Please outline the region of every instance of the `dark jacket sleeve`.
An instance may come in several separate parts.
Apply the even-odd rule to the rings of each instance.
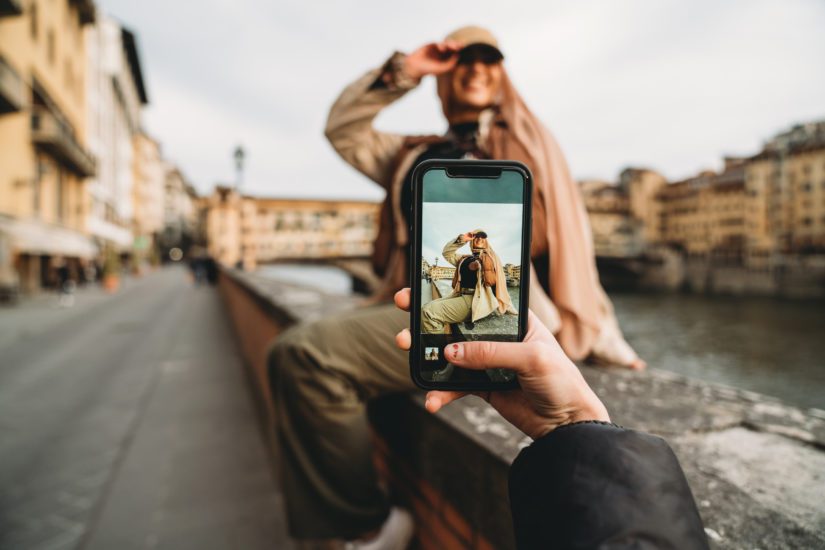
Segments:
[[[666,442],[661,438],[601,422],[588,422],[564,426],[539,439],[521,452],[511,467],[509,485],[511,507],[518,548],[611,549],[625,548],[644,549],[650,548],[707,549],[708,543],[692,494],[676,457]]]

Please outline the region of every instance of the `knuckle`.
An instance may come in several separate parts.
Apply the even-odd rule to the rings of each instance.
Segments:
[[[529,345],[527,356],[527,360],[530,367],[535,370],[545,370],[546,364],[547,350],[545,344],[538,342],[534,342]]]
[[[480,363],[490,363],[494,357],[496,348],[495,342],[478,342],[473,347],[474,351],[473,358],[474,361]]]

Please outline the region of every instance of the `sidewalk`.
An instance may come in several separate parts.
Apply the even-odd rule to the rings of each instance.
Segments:
[[[118,294],[108,294],[99,283],[91,283],[78,288],[74,294],[74,306],[66,308],[59,306],[59,294],[53,290],[45,290],[32,296],[23,296],[16,304],[0,304],[0,349],[7,345],[20,339],[33,337],[55,324],[66,322]],[[125,276],[121,277],[120,293],[142,285],[154,272],[142,277]]]
[[[219,297],[213,288],[194,288],[183,268],[173,267],[130,282],[114,296],[92,289],[79,293],[75,307],[64,310],[54,308],[48,299],[24,302],[17,308],[0,309],[0,331],[12,326],[17,335],[1,344],[3,365],[0,369],[0,548],[54,549],[63,548],[199,548],[288,548],[283,520],[282,505],[239,355]]]

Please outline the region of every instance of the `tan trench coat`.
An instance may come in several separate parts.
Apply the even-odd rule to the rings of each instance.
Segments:
[[[474,292],[471,311],[471,320],[475,322],[488,316],[495,312],[501,314],[505,313],[518,315],[518,313],[509,302],[503,305],[505,310],[501,311],[498,300],[491,285],[485,284],[483,273],[487,273],[489,266],[496,274],[496,279],[504,273],[491,256],[486,256],[482,259],[484,266],[479,273]],[[460,264],[468,255],[459,255],[455,253],[467,243],[458,239],[447,243],[443,249],[442,254],[447,261],[456,267],[456,271],[453,282],[453,296],[460,296]],[[506,294],[506,278],[495,283],[504,285],[503,289]],[[490,266],[488,262],[494,263]]]

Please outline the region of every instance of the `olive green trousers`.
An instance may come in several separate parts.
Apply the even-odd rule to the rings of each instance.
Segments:
[[[299,539],[354,538],[381,525],[389,513],[388,497],[379,486],[372,459],[371,435],[366,415],[366,401],[381,395],[414,389],[408,366],[408,354],[395,346],[394,335],[409,324],[409,315],[391,305],[378,305],[334,315],[319,321],[294,327],[281,334],[270,351],[268,359],[268,374],[274,402],[279,465],[290,534]]]
[[[459,323],[469,318],[472,312],[473,295],[462,294],[462,295],[445,297],[433,300],[424,305],[421,312],[421,320],[422,332],[428,334],[443,334],[445,331],[445,324]]]

